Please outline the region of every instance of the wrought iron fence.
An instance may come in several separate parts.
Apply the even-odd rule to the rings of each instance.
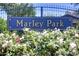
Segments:
[[[56,16],[54,17],[58,16],[62,16],[70,12],[73,14],[73,11],[75,15],[78,8],[76,10],[75,8],[71,9],[71,8],[67,6],[61,7],[62,6],[58,7],[53,5],[52,7],[48,6],[43,7],[42,5],[42,7],[38,7],[37,5],[37,7],[33,6],[32,8],[35,12],[35,15],[33,16],[37,17],[45,17],[49,16],[47,17]],[[15,10],[17,9],[14,7],[10,7],[10,9],[6,11],[6,10],[0,8],[0,17],[6,19],[7,19],[8,14],[7,13],[7,12],[13,14],[15,14],[16,12],[16,14],[21,13],[25,13],[23,11],[24,7],[23,9],[19,8],[16,8],[19,10]],[[25,8],[27,8],[26,6]],[[29,6],[28,8],[30,8]],[[28,12],[27,10],[26,12]],[[30,15],[32,16],[34,15]],[[13,8],[15,9],[12,9]],[[10,15],[9,14],[9,16],[10,16]],[[19,15],[17,15],[17,16],[18,16]],[[26,14],[26,16],[27,16],[27,15]],[[16,16],[16,15],[15,15],[15,16]]]

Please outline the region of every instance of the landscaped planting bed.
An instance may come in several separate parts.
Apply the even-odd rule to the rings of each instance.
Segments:
[[[78,57],[79,53],[79,30],[73,28],[69,28],[63,31],[58,30],[60,29],[50,30],[45,30],[41,32],[36,31],[28,29],[29,28],[27,28],[23,30],[24,32],[22,35],[22,36],[17,35],[16,32],[16,31],[11,32],[7,31],[7,32],[0,33],[0,55],[5,56],[61,56],[59,55],[68,56],[73,56],[77,55]]]

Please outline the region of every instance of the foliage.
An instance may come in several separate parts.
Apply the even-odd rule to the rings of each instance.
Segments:
[[[6,31],[7,29],[7,27],[6,20],[0,18],[0,32]]]
[[[24,32],[25,33],[21,36],[23,37],[19,37],[16,33],[16,31],[15,31],[12,33],[5,33],[5,32],[0,34],[0,55],[4,55],[17,56],[24,56],[22,55],[31,56],[61,56],[59,55],[68,56],[73,56],[77,55],[75,56],[79,55],[79,30],[73,28],[69,28],[63,31],[58,30],[60,29],[50,30],[45,30],[41,32],[36,31],[28,29],[29,28],[27,28],[23,30]]]
[[[35,16],[35,12],[33,6],[32,8],[32,4],[24,3],[26,4],[22,3],[16,3],[18,4],[14,3],[8,3],[4,4],[6,3],[1,3],[0,5],[2,10],[6,11],[7,15],[10,16],[29,16],[27,17],[31,16]]]

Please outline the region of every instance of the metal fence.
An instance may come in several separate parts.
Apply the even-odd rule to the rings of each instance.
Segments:
[[[54,17],[66,15],[64,14],[71,12],[76,12],[77,8],[75,11],[75,9],[71,9],[68,7],[66,7],[62,8],[64,7],[60,7],[52,6],[53,7],[47,6],[48,7],[44,6],[46,7],[32,7],[35,11],[35,17],[48,17],[46,16],[50,17],[54,16]],[[4,19],[7,19],[7,12],[2,9],[0,9],[0,17]],[[7,10],[10,11],[15,11],[16,13],[16,9],[14,10]],[[19,8],[18,11],[20,10]],[[12,8],[13,8],[13,7],[12,6]],[[18,13],[18,12],[17,11],[17,13]]]
[[[48,17],[55,16],[60,16],[64,15],[69,12],[76,12],[76,10],[69,9],[65,8],[61,8],[53,7],[36,7],[37,13],[39,12],[40,14],[36,16],[43,16],[41,17],[50,16]]]

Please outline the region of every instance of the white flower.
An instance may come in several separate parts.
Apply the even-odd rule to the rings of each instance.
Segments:
[[[6,43],[2,45],[3,48],[7,47],[8,44]]]
[[[16,33],[13,33],[12,36],[15,37],[16,35]]]
[[[64,35],[65,34],[68,32],[64,31]]]
[[[75,37],[79,37],[79,36],[76,32]]]
[[[59,37],[57,37],[57,40],[59,40],[60,44],[64,42],[63,40],[65,40],[63,38]]]
[[[61,30],[59,29],[55,30],[59,32]]]
[[[24,44],[22,45],[26,47],[26,44]]]
[[[9,52],[7,55],[8,56],[10,56]]]
[[[4,34],[2,33],[0,33],[0,37],[4,36]]]
[[[10,43],[8,42],[10,41],[6,41],[6,44]]]
[[[63,43],[63,38],[60,38],[59,41],[61,43]]]
[[[9,46],[9,41],[4,40],[4,45],[3,43],[2,47],[6,47]]]
[[[76,44],[73,42],[70,43],[70,48],[72,49],[76,47]]]
[[[36,36],[37,35],[41,34],[39,32],[35,32]]]
[[[54,29],[57,30],[56,26]]]
[[[24,39],[24,37],[23,35],[20,39],[20,40]]]
[[[30,28],[25,28],[24,31],[28,31],[29,29]]]
[[[54,48],[59,47],[57,44],[53,44],[53,46]]]
[[[17,46],[22,46],[19,44],[17,44]]]
[[[77,52],[76,49],[73,49],[72,52],[75,52],[73,53]]]
[[[39,40],[41,37],[42,39],[42,35],[38,35]]]
[[[12,43],[12,40],[9,40],[9,43]]]
[[[47,31],[45,31],[41,34],[44,35],[48,34],[47,33]]]

